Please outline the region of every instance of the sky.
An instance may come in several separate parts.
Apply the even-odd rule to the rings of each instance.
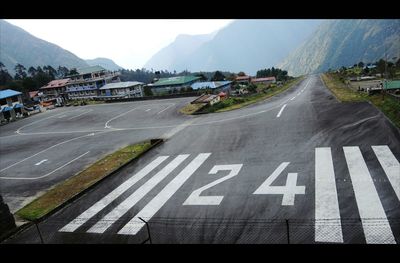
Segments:
[[[99,19],[7,19],[6,21],[27,31],[34,36],[55,44],[73,53],[83,59],[93,59],[99,57],[109,58],[122,67],[128,69],[133,69],[142,68],[147,61],[157,52],[162,48],[174,41],[177,35],[182,34],[196,35],[197,34],[207,34],[220,29],[234,20],[222,19]]]

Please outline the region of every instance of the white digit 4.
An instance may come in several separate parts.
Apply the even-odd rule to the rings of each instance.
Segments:
[[[285,186],[270,186],[282,172],[289,164],[289,162],[283,162],[264,182],[253,194],[283,194],[282,205],[294,205],[295,195],[298,194],[305,194],[305,186],[300,186],[296,185],[298,173],[288,173],[286,184]]]
[[[237,175],[242,167],[242,164],[234,164],[232,165],[216,165],[210,170],[209,174],[215,174],[219,171],[230,171],[229,174],[210,183],[192,192],[183,204],[184,205],[219,205],[221,202],[224,196],[199,196],[203,191],[212,187]]]

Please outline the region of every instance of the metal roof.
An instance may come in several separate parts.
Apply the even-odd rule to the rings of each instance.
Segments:
[[[143,85],[145,83],[134,81],[127,81],[125,82],[121,82],[111,83],[107,84],[100,88],[100,90],[112,89],[125,88],[131,87],[139,85]]]
[[[3,99],[19,95],[23,94],[20,92],[9,89],[5,89],[7,90],[1,90],[0,93],[0,99]]]
[[[98,65],[94,66],[93,66],[77,69],[78,73],[81,75],[87,74],[95,72],[106,71],[106,69]]]
[[[228,84],[233,83],[230,81],[213,81],[209,82],[201,82],[193,83],[191,86],[194,90],[206,88],[210,88],[213,89],[228,85]]]
[[[68,78],[64,79],[62,79],[54,80],[50,81],[46,86],[41,87],[41,89],[55,88],[62,87],[68,84],[68,83],[70,79]]]
[[[390,80],[386,82],[385,85],[385,89],[400,89],[400,80],[391,80],[390,82]]]
[[[178,77],[162,78],[161,78],[156,82],[149,86],[161,86],[178,85],[182,85],[199,79],[202,77],[190,76],[176,76]]]

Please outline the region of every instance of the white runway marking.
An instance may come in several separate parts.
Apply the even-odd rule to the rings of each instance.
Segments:
[[[146,112],[150,111],[152,109],[147,109]]]
[[[0,177],[0,179],[4,179],[21,180],[35,180],[44,178],[65,167],[66,166],[80,158],[89,153],[90,151],[87,152],[77,157],[63,165],[54,170],[53,171],[46,174],[42,176],[29,178],[30,177]]]
[[[175,105],[175,103],[174,103],[170,105],[164,109],[158,112],[157,114],[159,114],[163,112],[169,108]]]
[[[139,217],[143,218],[146,220],[150,220],[172,196],[189,178],[204,162],[212,153],[201,153],[194,159],[172,180],[161,191],[135,216],[118,232],[118,234],[135,235],[144,226],[144,222],[139,219]]]
[[[350,147],[343,147],[344,152],[352,183],[357,204],[366,240],[367,243],[375,243],[380,244],[385,243],[396,244],[393,234],[377,192],[368,169],[361,153],[359,147]],[[379,223],[371,223],[370,219],[378,219]]]
[[[111,128],[111,126],[109,126],[109,123],[114,120],[125,115],[126,114],[137,109],[139,107],[136,107],[130,110],[120,114],[108,120],[105,124],[105,128]]]
[[[287,105],[286,103],[285,105],[283,105],[276,117],[277,118],[279,118],[281,115],[283,111]]]
[[[35,164],[37,166],[47,161],[49,159],[45,159],[43,160],[42,160],[39,162]]]
[[[92,109],[89,110],[77,115],[70,118],[67,120],[71,120],[75,118],[79,117],[92,111],[94,110]]]
[[[298,173],[288,173],[286,183],[286,185],[282,186],[273,186],[272,184],[282,172],[290,163],[288,162],[282,162],[274,171],[256,190],[253,194],[257,194],[258,195],[262,194],[275,195],[283,195],[281,204],[284,206],[293,205],[295,200],[295,196],[301,194],[305,194],[305,186],[301,186],[297,185],[297,181]]]
[[[315,242],[343,242],[343,238],[337,192],[332,156],[330,147],[323,147],[319,148],[315,148]]]
[[[223,201],[224,196],[201,196],[202,192],[223,182],[237,175],[244,164],[234,164],[232,165],[216,165],[210,170],[209,174],[215,174],[221,171],[229,171],[229,174],[214,181],[197,189],[192,192],[182,205],[218,205]]]
[[[232,117],[228,118],[223,118],[221,119],[202,122],[188,125],[190,126],[199,126],[215,124],[227,122],[232,121],[257,115],[274,110],[281,105],[273,106],[273,107],[255,112],[250,113]],[[121,116],[116,116],[106,122],[105,128],[108,128],[119,131],[137,130],[158,129],[169,128],[173,128],[177,126],[177,125],[154,126],[140,127],[115,128],[108,126],[109,122]],[[23,135],[37,135],[52,134],[77,133],[105,131],[103,130],[84,130],[82,131],[66,131],[44,132],[26,133]],[[263,100],[266,101],[273,99],[273,97]],[[103,106],[105,105],[89,105],[87,106]],[[289,101],[291,99],[287,99],[285,102]],[[287,90],[290,90],[294,87],[292,87]],[[127,103],[120,103],[123,104],[129,104]],[[139,107],[145,106],[144,104]],[[106,107],[109,106],[107,103]],[[121,115],[128,113],[126,112]]]
[[[297,96],[293,97],[290,99],[291,101],[295,99],[296,97]]]
[[[159,156],[149,164],[142,169],[137,173],[131,177],[107,195],[93,205],[68,224],[58,231],[63,232],[72,232],[74,231],[90,219],[108,205],[121,195],[127,190],[148,174],[152,171],[168,158],[170,156]]]
[[[0,170],[0,172],[4,171],[18,164],[27,160],[44,152],[48,150],[63,144],[69,142],[82,138],[88,136],[93,136],[94,134],[95,133],[90,133],[92,134],[89,134],[81,136],[64,141],[47,148],[35,154],[21,160],[11,165]],[[2,178],[1,176],[0,178]]]
[[[140,187],[121,203],[89,229],[87,232],[92,233],[103,233],[117,220],[126,213],[139,201],[148,193],[159,183],[164,179],[177,167],[190,155],[185,153],[184,155],[179,155],[166,166]]]
[[[57,118],[60,118],[67,117],[65,116],[67,115],[62,115]]]
[[[22,129],[37,123],[48,119],[51,118],[53,118],[60,115],[65,114],[65,112],[61,112],[61,113],[56,114],[52,116],[47,117],[43,119],[37,120],[33,122],[26,124],[22,126],[16,130],[16,133],[20,134],[22,134],[20,135],[25,134],[21,132]]]
[[[400,200],[400,166],[399,162],[390,150],[389,147],[385,145],[386,146],[372,146],[372,148],[388,178],[396,194],[398,199]]]

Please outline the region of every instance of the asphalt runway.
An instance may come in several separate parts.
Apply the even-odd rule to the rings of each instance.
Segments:
[[[311,75],[294,87],[270,99],[239,110],[223,113],[193,116],[183,116],[176,111],[191,98],[85,107],[59,110],[42,116],[47,120],[20,124],[5,131],[6,137],[1,137],[1,143],[15,151],[30,141],[26,136],[44,143],[39,150],[66,140],[74,140],[48,150],[51,154],[45,157],[40,154],[22,162],[24,167],[17,165],[1,172],[2,176],[40,176],[62,163],[80,157],[73,163],[42,179],[33,180],[37,186],[68,177],[68,173],[83,166],[103,153],[126,143],[153,137],[166,137],[166,142],[125,168],[117,175],[107,179],[80,198],[40,223],[39,228],[45,243],[142,243],[150,236],[153,243],[400,243],[400,133],[378,110],[368,103],[339,103],[323,84],[318,75]],[[11,243],[41,243],[36,227],[31,227],[6,242]],[[2,179],[2,191],[15,187],[29,188],[33,181]],[[57,164],[49,169],[43,168],[36,174],[30,172],[33,164],[54,157]],[[18,153],[21,158],[35,153],[29,146],[27,152]],[[62,122],[62,118],[74,118],[77,114],[81,114],[67,125]],[[10,166],[13,161],[6,159],[3,164]],[[11,139],[21,146],[12,146]],[[17,129],[22,135],[13,135]],[[85,113],[89,109],[96,109]]]

